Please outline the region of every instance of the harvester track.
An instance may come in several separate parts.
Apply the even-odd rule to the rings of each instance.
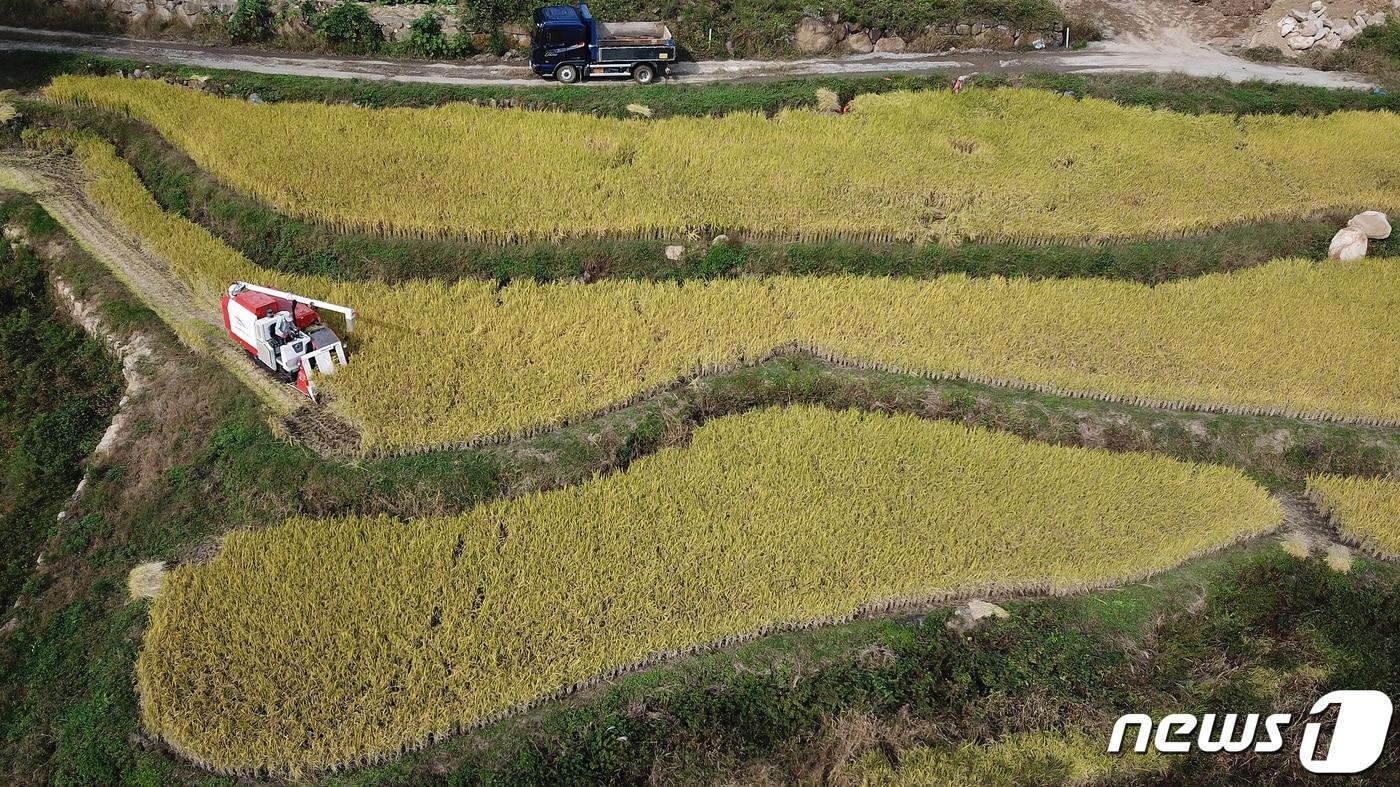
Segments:
[[[90,200],[83,189],[84,176],[79,165],[70,156],[19,149],[0,149],[0,184],[31,195],[90,254],[106,266],[127,288],[180,336],[196,352],[209,353],[233,373],[268,406],[282,422],[287,434],[327,458],[346,460],[357,454],[360,435],[352,425],[325,409],[310,403],[290,386],[260,372],[237,346],[225,338],[223,324],[217,310],[203,308],[191,290],[174,275],[172,265],[112,222]]]

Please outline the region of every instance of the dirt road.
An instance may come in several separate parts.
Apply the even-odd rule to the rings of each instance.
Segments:
[[[70,157],[47,155],[25,150],[0,149],[0,185],[32,195],[86,251],[104,264],[195,351],[225,354],[221,360],[280,415],[288,415],[306,401],[290,387],[260,372],[243,357],[242,351],[224,338],[222,321],[217,311],[202,308],[198,300],[172,273],[171,266],[111,223],[89,200],[82,189],[82,173]]]
[[[1337,72],[1324,72],[1292,65],[1252,62],[1196,41],[1191,36],[1166,34],[1161,36],[1128,35],[1119,40],[1094,44],[1080,51],[1004,52],[966,52],[947,55],[877,54],[832,58],[771,61],[737,60],[676,63],[674,81],[694,84],[727,81],[752,81],[820,75],[916,74],[946,72],[1014,73],[1036,71],[1075,73],[1176,72],[1198,77],[1221,77],[1234,81],[1257,80],[1337,88],[1370,88],[1374,84],[1362,76]],[[98,55],[197,68],[221,68],[261,73],[461,85],[545,85],[523,64],[450,63],[331,57],[224,48],[207,48],[183,42],[145,40],[34,30],[0,26],[0,50],[52,51]]]

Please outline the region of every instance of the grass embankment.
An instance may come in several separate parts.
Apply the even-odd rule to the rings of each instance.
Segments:
[[[707,423],[687,447],[665,450],[634,462],[626,472],[560,490],[476,509],[455,518],[401,522],[385,518],[298,520],[256,533],[233,533],[209,565],[178,570],[166,580],[138,666],[146,726],[191,758],[220,772],[321,770],[382,759],[554,692],[654,658],[755,633],[847,619],[861,610],[891,610],[962,592],[1069,592],[1148,575],[1278,524],[1279,504],[1236,471],[1151,457],[1044,446],[989,432],[901,417],[810,409],[764,410]]]
[[[1400,386],[1400,338],[1389,326],[1399,296],[1389,284],[1393,262],[1367,259],[1344,264],[1293,261],[1151,287],[1131,283],[1085,280],[1032,281],[946,277],[927,282],[839,276],[708,282],[702,286],[617,281],[555,285],[416,282],[398,287],[278,274],[256,267],[196,225],[162,211],[108,144],[89,139],[78,144],[96,202],[169,261],[212,312],[228,281],[251,280],[352,305],[362,315],[352,350],[357,361],[326,381],[338,410],[362,429],[367,453],[406,451],[530,432],[625,403],[686,376],[751,363],[774,348],[795,343],[872,367],[1152,404],[1387,421],[1400,417],[1393,394]]]
[[[605,236],[663,238],[718,231],[786,240],[962,241],[1046,242],[1177,235],[1231,224],[1366,206],[1388,208],[1395,195],[1381,185],[1397,171],[1400,119],[1386,113],[1337,113],[1320,118],[1186,116],[1126,109],[1105,101],[1069,99],[1034,90],[973,91],[957,94],[860,96],[850,115],[837,117],[793,110],[771,120],[753,115],[629,122],[567,114],[504,111],[457,105],[421,110],[377,110],[316,104],[246,105],[155,81],[60,76],[45,92],[54,99],[124,111],[150,123],[212,174],[284,211],[336,228],[421,237],[462,237],[495,242]],[[1341,151],[1327,141],[1364,136],[1375,141],[1357,151]],[[1307,170],[1289,169],[1300,147],[1323,158]],[[560,172],[575,186],[560,189]]]
[[[1345,536],[1376,551],[1393,557],[1400,556],[1400,477],[1370,477],[1319,475],[1308,479],[1307,490],[1320,507],[1331,514]]]
[[[82,476],[82,461],[94,448],[123,388],[120,373],[99,339],[90,338],[53,304],[42,263],[28,246],[14,244],[7,238],[0,240],[0,609],[9,610],[46,542],[59,529],[54,519]],[[53,221],[43,212],[9,201],[0,193],[0,227],[12,222],[26,232],[40,235],[52,231]]]
[[[687,241],[687,251],[679,261],[666,259],[666,241],[595,239],[501,245],[336,232],[312,222],[284,215],[259,200],[240,194],[204,171],[150,127],[112,113],[26,101],[24,108],[30,123],[96,133],[112,142],[162,207],[200,224],[245,256],[272,270],[352,280],[375,279],[392,283],[423,277],[450,281],[481,277],[503,283],[524,277],[538,281],[614,278],[677,280],[750,276],[856,274],[925,278],[946,273],[1044,278],[1101,277],[1152,283],[1251,266],[1288,256],[1322,258],[1335,231],[1351,215],[1343,213],[1287,221],[1254,223],[1178,238],[1092,244],[1050,244],[1033,246],[991,243],[935,244],[883,244],[836,241],[824,243],[773,243],[735,238],[716,246]],[[1370,256],[1385,256],[1388,242],[1374,241]]]

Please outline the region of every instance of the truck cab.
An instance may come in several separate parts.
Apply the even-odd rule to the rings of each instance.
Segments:
[[[649,84],[666,73],[676,57],[676,45],[668,28],[664,23],[645,22],[603,23],[594,18],[586,5],[576,6],[549,6],[537,8],[533,14],[534,26],[531,39],[531,67],[537,75],[566,83],[576,82],[587,76],[631,76],[640,84]]]

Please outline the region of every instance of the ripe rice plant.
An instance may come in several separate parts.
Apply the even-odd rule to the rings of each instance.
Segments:
[[[1349,477],[1330,475],[1313,475],[1308,480],[1308,494],[1320,508],[1331,515],[1345,537],[1375,552],[1391,556],[1400,556],[1400,479],[1381,477]]]
[[[231,533],[216,559],[172,571],[155,606],[137,668],[145,726],[195,761],[220,772],[303,772],[378,761],[583,683],[674,654],[764,633],[919,605],[964,593],[1069,592],[1154,574],[1193,556],[1273,528],[1283,516],[1276,501],[1237,470],[1158,457],[1030,443],[1006,434],[908,417],[802,407],[763,410],[711,421],[696,431],[690,446],[663,449],[619,472],[577,486],[484,505],[459,516],[401,522],[381,516],[292,521],[264,530]]]
[[[882,751],[876,750],[857,762],[847,783],[867,787],[1012,787],[1030,784],[1058,785],[1068,787],[1132,781],[1132,777],[1165,776],[1170,764],[1168,757],[1158,752],[1109,754],[1105,750],[1103,737],[1075,730],[1014,733],[992,743],[965,743],[953,749],[935,749],[921,745],[900,753],[898,769],[893,768]]]
[[[1400,420],[1400,333],[1393,318],[1400,310],[1395,261],[1366,259],[1345,263],[1287,261],[1153,287],[1122,281],[977,278],[955,275],[924,281],[846,276],[676,283],[611,280],[590,284],[517,282],[503,288],[481,282],[354,283],[261,270],[196,225],[161,210],[126,164],[104,143],[87,139],[77,149],[93,179],[88,188],[95,201],[165,258],[217,315],[217,295],[233,280],[246,279],[351,305],[361,313],[349,366],[323,383],[339,413],[362,428],[365,453],[393,453],[496,439],[532,432],[632,401],[686,376],[747,364],[786,346],[807,349],[831,360],[894,371],[949,377],[1144,404],[1388,423]]]
[[[253,106],[150,80],[62,76],[46,90],[51,98],[123,111],[150,123],[203,167],[233,186],[296,216],[337,228],[422,237],[462,237],[494,242],[586,236],[678,237],[692,231],[736,232],[758,237],[812,241],[847,238],[881,241],[1084,241],[1188,233],[1234,223],[1356,207],[1395,208],[1400,171],[1400,117],[1385,112],[1343,112],[1320,117],[1185,115],[1031,90],[862,95],[844,117],[791,109],[771,119],[760,115],[634,121],[448,104],[430,109],[369,109],[309,102]]]

